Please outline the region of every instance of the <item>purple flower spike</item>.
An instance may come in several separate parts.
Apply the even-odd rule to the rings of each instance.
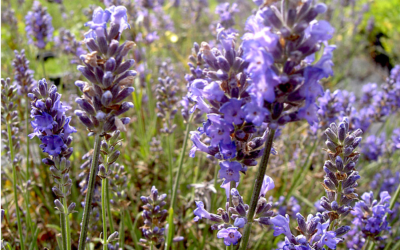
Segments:
[[[239,242],[238,241],[242,236],[240,232],[238,231],[236,227],[229,227],[231,228],[226,228],[222,229],[217,233],[217,237],[220,238],[224,238],[224,242],[226,246],[230,246],[231,244],[235,245]]]
[[[238,162],[234,161],[235,162],[224,161],[219,163],[221,168],[219,171],[219,175],[221,179],[225,179],[224,182],[224,184],[232,181],[239,182],[240,178],[240,174],[239,171],[242,170],[242,164]]]
[[[44,49],[47,43],[52,41],[52,37],[54,29],[52,25],[52,17],[47,13],[47,8],[43,7],[39,1],[34,1],[32,11],[29,11],[25,17],[26,23],[26,28],[25,28],[28,38],[28,43],[33,44],[40,49]]]

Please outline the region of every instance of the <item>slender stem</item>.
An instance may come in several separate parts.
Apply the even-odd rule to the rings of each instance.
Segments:
[[[43,74],[44,78],[48,79],[47,78],[45,68],[44,52],[44,50],[41,50],[39,51],[40,55],[40,59],[42,67]]]
[[[248,222],[245,227],[242,240],[241,242],[240,249],[245,250],[247,247],[251,230],[254,215],[258,200],[262,185],[267,167],[270,154],[272,146],[275,133],[275,129],[270,129],[267,139],[265,143],[265,148],[259,167],[254,186],[249,209],[247,218]]]
[[[168,218],[169,225],[167,238],[165,249],[169,249],[172,242],[173,234],[174,230],[173,219],[173,214],[176,207],[176,201],[177,191],[179,187],[180,179],[180,177],[185,156],[188,138],[189,138],[189,134],[190,124],[193,117],[193,113],[186,125],[185,135],[179,161],[178,170],[173,188],[172,195],[171,203],[169,211],[169,220]]]
[[[214,183],[213,181],[214,189],[217,185],[218,177],[218,166],[215,166],[214,173]],[[214,211],[215,210],[214,208],[218,193],[214,193],[212,199],[212,201],[210,211]]]
[[[180,157],[180,161],[179,162],[177,175],[175,181],[173,188],[171,203],[171,206],[174,210],[176,206],[176,199],[177,191],[179,187],[180,180],[180,176],[182,171],[182,168],[185,156],[187,146],[187,142],[189,137],[190,121],[192,120],[192,116],[187,123],[186,125],[185,138],[184,136],[183,146]]]
[[[60,221],[61,231],[62,243],[62,247],[64,250],[68,250],[67,243],[67,238],[66,234],[67,236],[66,229],[66,220],[65,215],[64,213],[60,213]]]
[[[89,221],[90,216],[90,212],[93,195],[93,190],[95,182],[95,179],[98,167],[100,151],[100,146],[101,142],[100,135],[96,133],[94,145],[94,150],[93,154],[91,167],[90,169],[89,180],[87,190],[83,215],[81,232],[80,234],[78,250],[85,250],[86,240]]]
[[[397,202],[400,195],[400,184],[399,184],[394,194],[390,203],[389,209],[392,210],[393,210],[394,207],[396,202]]]
[[[368,240],[367,243],[369,242],[369,246],[365,249],[369,250],[373,250],[375,247],[375,242],[371,240]]]
[[[125,209],[123,207],[120,211],[120,221],[119,230],[119,234],[120,242],[119,240],[120,245],[119,247],[123,249],[124,249],[125,236],[124,219],[124,213]]]
[[[107,178],[103,178],[105,179],[102,179],[101,199],[102,209],[102,215],[103,233],[103,250],[107,250],[107,219],[106,200],[106,194]]]
[[[26,179],[29,180],[30,178],[30,146],[29,148],[30,140],[28,139],[26,141],[26,149],[27,153],[26,160]],[[30,104],[29,99],[26,95],[26,103],[25,116],[26,114],[25,120],[26,130],[27,138],[28,138],[29,130],[30,122],[29,124]]]
[[[26,144],[26,180],[28,181],[30,178],[30,150],[29,146],[30,140],[28,139],[29,129],[29,124],[30,126],[29,119],[29,113],[30,107],[29,102],[30,104],[28,97],[26,96],[25,118],[26,132],[26,139],[27,137]],[[25,204],[27,212],[27,223],[32,233],[34,231],[32,227],[32,221],[30,213],[29,190],[26,190],[25,195]]]
[[[109,217],[110,231],[112,233],[114,232],[114,228],[113,221],[111,213],[110,198],[109,183],[107,180],[106,191],[106,199],[107,209],[107,213]]]
[[[65,197],[63,200],[64,212],[64,214],[66,226],[66,235],[67,249],[70,250],[71,250],[71,234],[70,229],[69,216],[68,211],[67,200]]]
[[[18,205],[17,186],[17,178],[16,167],[14,163],[14,157],[15,159],[14,150],[14,146],[12,140],[11,125],[11,121],[10,121],[8,122],[7,123],[7,128],[9,144],[10,156],[10,160],[12,165],[13,171],[13,190],[15,203],[17,218],[18,231],[20,238],[20,246],[21,250],[25,250],[24,240],[22,232],[22,228],[21,224],[20,213]]]
[[[167,143],[168,151],[168,162],[169,168],[168,166],[169,172],[169,177],[168,186],[171,191],[172,189],[173,177],[173,173],[172,152],[170,138],[171,140],[170,135],[166,135],[165,138]],[[171,135],[172,137],[172,134]]]

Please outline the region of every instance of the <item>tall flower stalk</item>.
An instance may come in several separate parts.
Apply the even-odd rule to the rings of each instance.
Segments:
[[[15,206],[17,218],[17,225],[20,243],[21,250],[25,250],[24,237],[22,231],[22,227],[21,220],[20,211],[18,203],[17,182],[17,171],[16,166],[19,161],[16,152],[19,148],[19,143],[17,135],[19,129],[16,125],[18,124],[18,111],[16,110],[17,106],[15,102],[16,98],[17,86],[12,84],[9,78],[5,79],[7,80],[1,79],[1,123],[6,125],[7,133],[7,137],[4,141],[8,141],[8,151],[9,161],[12,166],[13,184],[13,189]]]
[[[29,60],[26,58],[24,49],[19,52],[15,49],[15,57],[13,61],[12,60],[12,65],[15,71],[14,72],[16,86],[18,87],[18,94],[25,98],[25,127],[26,139],[28,136],[30,129],[29,114],[30,116],[30,103],[28,95],[33,89],[37,84],[33,77],[34,72],[29,67]],[[26,180],[30,180],[30,174],[31,170],[30,163],[30,140],[26,140]],[[27,209],[27,218],[30,229],[33,230],[30,215],[30,197],[27,190],[25,202]]]
[[[111,133],[117,130],[126,131],[125,125],[130,122],[130,118],[126,117],[122,118],[118,117],[133,107],[133,103],[124,101],[135,90],[131,86],[136,72],[133,70],[128,70],[134,65],[134,59],[124,61],[124,58],[135,44],[131,41],[127,41],[119,46],[122,32],[130,26],[127,22],[126,8],[122,6],[112,6],[104,10],[98,7],[93,14],[93,20],[85,24],[91,29],[85,35],[85,41],[90,53],[79,56],[84,64],[77,67],[78,69],[89,82],[76,81],[75,85],[79,87],[83,94],[82,98],[77,98],[76,101],[82,110],[75,111],[75,113],[86,127],[90,135],[95,137],[94,151],[92,157],[92,162],[90,170],[80,236],[78,250],[85,250],[86,240],[96,174],[99,170],[101,143],[103,137],[109,138]],[[103,211],[103,233],[104,239],[103,244],[103,248],[107,248],[107,239],[106,212]],[[105,199],[107,182],[105,178],[102,189],[102,199]],[[105,165],[103,165],[105,173],[109,172]],[[108,205],[101,207],[105,210]],[[107,199],[103,203],[110,203]]]
[[[28,44],[32,44],[36,46],[39,50],[43,73],[44,77],[46,77],[45,67],[44,62],[44,49],[47,43],[53,41],[53,33],[54,29],[52,25],[52,19],[51,15],[47,12],[47,8],[42,6],[39,1],[34,1],[33,4],[32,11],[29,11],[25,17],[26,23],[26,27],[25,29],[27,34],[28,40]]]
[[[328,46],[327,42],[332,36],[334,30],[328,22],[315,20],[317,15],[326,11],[326,6],[322,4],[313,5],[312,1],[306,1],[299,4],[288,1],[282,1],[280,6],[276,3],[268,6],[262,5],[262,2],[258,1],[260,7],[256,14],[247,20],[246,28],[248,32],[243,37],[244,60],[249,63],[247,71],[253,82],[248,89],[251,100],[244,108],[249,114],[260,114],[247,118],[248,122],[257,123],[262,116],[261,122],[267,122],[271,131],[290,122],[306,119],[311,126],[318,121],[316,101],[317,97],[323,95],[323,90],[318,81],[333,74],[331,67],[332,65],[331,59],[334,46]],[[259,189],[268,160],[261,162],[254,186],[249,215],[253,215],[256,205]],[[240,248],[246,250],[251,229],[251,223],[245,226],[244,235]],[[318,62],[316,59],[318,51],[320,55]],[[273,138],[269,138],[266,143],[272,142]],[[271,154],[266,149],[263,154]],[[323,46],[323,53],[319,52]],[[269,159],[264,155],[262,159]],[[249,223],[253,219],[248,217]]]
[[[70,125],[71,117],[66,117],[65,112],[70,108],[61,102],[61,96],[57,91],[57,87],[53,85],[49,87],[45,79],[38,81],[38,87],[34,88],[28,95],[32,100],[31,105],[31,118],[34,118],[31,122],[34,132],[28,136],[32,139],[36,136],[43,142],[40,146],[43,152],[49,155],[41,161],[49,167],[55,182],[57,185],[52,188],[53,193],[59,198],[54,201],[56,208],[60,213],[60,219],[62,238],[63,249],[67,250],[71,249],[71,235],[69,219],[69,214],[73,213],[76,205],[73,201],[69,206],[66,199],[71,193],[72,180],[69,176],[69,172],[71,167],[71,163],[69,159],[73,152],[71,145],[73,137],[69,135],[77,132],[75,128]]]

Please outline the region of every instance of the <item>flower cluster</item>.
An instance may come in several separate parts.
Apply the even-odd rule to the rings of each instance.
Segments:
[[[365,193],[361,196],[362,200],[357,202],[354,207],[354,210],[350,213],[355,217],[352,222],[354,228],[349,232],[347,246],[354,249],[361,249],[365,243],[365,239],[370,238],[373,240],[379,240],[384,239],[379,235],[384,231],[390,231],[391,227],[389,225],[388,220],[386,214],[391,212],[389,209],[389,205],[391,197],[387,191],[380,192],[380,201],[374,200],[373,195],[373,191]]]
[[[179,91],[179,87],[177,83],[174,78],[173,68],[166,62],[164,62],[160,65],[158,83],[156,87],[156,91],[157,107],[158,111],[157,116],[163,119],[163,127],[160,131],[161,133],[172,134],[176,127],[174,123],[174,118],[177,112],[177,107],[179,100],[177,96],[177,92]]]
[[[366,138],[365,143],[362,144],[361,148],[361,152],[364,158],[369,161],[377,161],[381,155],[385,152],[386,145],[385,134],[383,133],[379,136],[371,135]]]
[[[390,194],[394,193],[397,187],[398,183],[400,183],[400,171],[396,171],[394,174],[389,168],[375,174],[374,178],[370,184],[371,189],[374,190],[379,190],[379,193],[386,191]]]
[[[77,41],[75,37],[70,31],[63,28],[62,27],[59,31],[59,35],[55,37],[55,47],[59,49],[64,53],[68,55],[70,54],[74,56],[73,57],[71,61],[72,64],[79,64],[80,60],[80,56],[87,53],[82,47],[80,42]]]
[[[71,134],[78,131],[70,125],[71,117],[67,117],[65,113],[69,108],[61,102],[61,96],[57,91],[57,87],[53,85],[50,88],[44,78],[38,82],[38,87],[34,88],[28,95],[32,100],[31,105],[31,117],[32,119],[31,124],[34,130],[29,136],[31,140],[36,136],[40,139],[42,143],[39,147],[49,156],[42,160],[44,164],[50,166],[50,170],[55,179],[55,181],[60,187],[54,186],[52,189],[55,195],[60,198],[66,198],[71,192],[72,181],[69,176],[69,172],[71,165],[69,158],[73,152],[73,148],[71,147],[72,139]],[[63,213],[72,213],[75,207],[75,203],[71,203],[67,211],[59,200],[55,200],[56,207]]]
[[[81,98],[75,99],[83,111],[79,110],[75,111],[81,122],[86,126],[89,131],[103,135],[118,130],[125,131],[125,125],[129,123],[130,118],[126,117],[120,119],[118,117],[133,107],[133,103],[124,101],[135,89],[129,85],[133,84],[133,79],[136,74],[135,70],[128,70],[135,64],[133,59],[122,61],[135,44],[131,40],[119,45],[122,31],[130,27],[127,22],[126,9],[122,6],[113,6],[105,10],[98,8],[94,11],[92,21],[85,24],[91,28],[87,33],[85,41],[87,46],[91,52],[85,55],[81,55],[84,66],[80,65],[77,67],[87,79],[90,83],[76,80],[75,85],[79,87],[83,94]],[[111,21],[111,28],[107,30],[107,23]]]
[[[260,131],[264,134],[260,138],[256,132],[261,133],[253,124],[245,122],[246,111],[242,108],[250,100],[246,89],[249,84],[244,71],[246,64],[241,57],[242,49],[235,50],[235,35],[226,33],[224,29],[219,27],[218,40],[223,48],[221,52],[216,48],[211,49],[207,43],[203,42],[200,47],[195,42],[193,50],[196,54],[191,56],[189,66],[192,74],[184,76],[188,82],[189,90],[187,98],[195,102],[191,112],[197,109],[207,114],[207,119],[198,130],[191,132],[191,138],[194,144],[190,152],[190,156],[194,157],[196,151],[201,151],[220,160],[220,178],[225,179],[223,185],[235,180],[238,185],[240,178],[239,172],[247,172],[247,167],[257,165],[257,158],[261,157],[264,151],[263,145],[267,137],[268,131]],[[230,190],[228,186],[228,195]]]
[[[142,201],[145,205],[141,206],[144,210],[142,214],[144,221],[144,226],[140,229],[142,229],[143,238],[140,239],[140,243],[144,246],[148,246],[162,244],[165,240],[164,236],[166,231],[165,225],[166,219],[168,215],[168,211],[162,208],[167,204],[165,200],[167,196],[166,194],[159,195],[158,190],[153,186],[151,189],[151,195],[147,197],[143,196],[140,197]],[[174,237],[173,241],[179,241],[183,240],[183,237],[178,236]]]
[[[299,212],[296,215],[298,225],[297,230],[301,233],[297,236],[293,235],[290,229],[290,225],[289,224],[290,220],[288,215],[285,216],[279,215],[270,219],[270,222],[273,226],[274,231],[273,235],[277,236],[282,234],[285,235],[285,241],[279,244],[278,243],[279,249],[289,250],[290,249],[323,250],[325,245],[332,249],[336,249],[337,244],[343,240],[339,237],[351,229],[347,226],[341,227],[334,231],[329,230],[329,219],[325,216],[319,213],[318,212],[315,216],[311,214],[307,216],[307,221]]]
[[[318,128],[324,130],[329,127],[330,124],[335,122],[340,119],[342,115],[350,113],[354,103],[356,99],[354,93],[339,89],[331,93],[329,89],[327,89],[322,97],[318,98],[318,107],[319,105],[318,114],[319,124],[315,124],[312,128],[315,133]]]
[[[47,43],[52,41],[52,38],[54,29],[52,25],[52,17],[48,13],[46,7],[43,7],[39,1],[33,1],[33,8],[31,12],[30,10],[25,17],[26,23],[26,31],[28,38],[28,43],[33,44],[40,49],[44,49]]]
[[[324,4],[313,5],[313,1],[309,0],[301,3],[297,1],[289,1],[287,8],[279,10],[276,3],[266,6],[262,5],[255,15],[251,16],[246,23],[247,32],[243,38],[243,57],[249,65],[247,71],[253,83],[247,88],[252,101],[248,103],[242,108],[246,112],[245,120],[259,126],[263,122],[267,122],[272,129],[290,122],[306,119],[311,126],[318,121],[316,101],[317,97],[323,95],[323,88],[318,82],[322,79],[332,75],[332,52],[336,47],[327,45],[327,41],[332,37],[334,30],[328,22],[323,20],[315,20],[318,14],[324,13],[327,9]],[[316,54],[322,47],[324,48],[317,61]],[[263,1],[255,1],[261,5]]]
[[[195,216],[194,221],[205,218],[215,223],[211,227],[212,230],[219,230],[217,237],[220,238],[224,238],[224,243],[228,246],[232,244],[236,245],[242,236],[238,229],[244,227],[247,223],[247,214],[249,209],[249,205],[244,203],[243,199],[236,188],[231,188],[230,192],[232,203],[232,207],[227,201],[225,211],[222,207],[217,210],[217,214],[210,213],[206,210],[202,201],[196,201],[197,208],[193,211]],[[274,188],[274,182],[269,176],[265,176],[258,201],[253,220],[262,226],[270,225],[270,217],[274,215],[272,208],[272,204],[267,202],[265,198],[266,193]],[[227,189],[228,193],[229,189]]]
[[[287,214],[290,216],[295,217],[298,212],[300,212],[301,208],[301,207],[298,202],[298,201],[295,197],[291,196],[288,200],[289,201],[285,202],[285,198],[284,196],[280,196],[277,202],[272,203],[273,205],[273,209],[276,209],[278,214],[284,216]],[[274,198],[272,196],[268,199],[272,202],[272,198]]]
[[[5,81],[2,77],[1,82],[1,124],[5,125],[9,122],[11,131],[3,130],[1,131],[2,137],[2,147],[11,164],[18,164],[22,159],[18,153],[20,148],[20,141],[18,135],[20,131],[19,124],[19,120],[16,101],[17,96],[16,94],[18,87],[16,84],[12,84],[9,77]],[[11,159],[11,152],[9,146],[9,140],[12,140],[12,144],[14,149],[14,159]],[[11,139],[9,136],[9,132],[11,132]]]
[[[325,161],[324,170],[326,175],[322,184],[325,187],[326,195],[321,198],[320,205],[326,210],[332,223],[339,219],[344,217],[349,214],[352,208],[350,203],[354,200],[356,200],[358,196],[355,192],[355,188],[358,186],[357,181],[360,177],[355,169],[357,163],[359,158],[359,153],[355,150],[360,143],[362,131],[358,129],[351,133],[349,133],[349,122],[347,118],[344,118],[342,122],[337,126],[334,122],[325,131],[327,151],[328,152],[329,160]]]
[[[226,3],[222,3],[218,4],[215,10],[215,13],[219,15],[220,17],[219,23],[226,29],[228,33],[237,32],[233,27],[235,24],[235,18],[234,14],[239,12],[239,9],[237,4],[232,2],[232,6],[229,2],[224,2]]]
[[[32,92],[33,88],[36,87],[36,81],[33,79],[34,71],[29,68],[29,59],[28,61],[25,55],[25,50],[21,50],[19,53],[16,49],[14,52],[15,53],[15,57],[13,61],[12,62],[12,67],[13,65],[15,71],[14,72],[15,83],[17,84],[18,88],[18,94],[25,96],[29,93]]]
[[[108,178],[111,173],[110,171],[110,167],[116,162],[119,157],[121,153],[119,150],[122,146],[122,142],[119,137],[120,137],[120,131],[116,130],[108,137],[104,139],[101,143],[101,150],[102,158],[101,163],[103,163],[99,165],[99,169],[98,176],[103,179]]]

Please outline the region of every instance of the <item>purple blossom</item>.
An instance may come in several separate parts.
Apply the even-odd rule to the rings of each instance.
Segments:
[[[52,129],[54,121],[53,122],[53,117],[44,111],[38,115],[33,115],[31,116],[35,119],[32,121],[31,120],[31,124],[35,132],[31,135],[31,139],[32,138],[36,135],[37,135],[37,132],[43,132],[48,129]]]
[[[217,237],[220,238],[224,238],[224,242],[226,246],[230,246],[231,244],[235,245],[239,242],[238,241],[242,236],[240,232],[238,231],[236,227],[228,227],[230,228],[225,228],[220,230],[217,234]]]
[[[211,144],[212,146],[216,146],[221,142],[225,144],[231,143],[231,139],[230,135],[231,133],[234,129],[233,125],[229,124],[223,119],[219,116],[214,114],[207,115],[208,119],[207,121],[204,125],[204,129],[206,133],[211,139]]]
[[[238,125],[242,124],[244,119],[245,114],[243,110],[241,109],[242,103],[242,101],[233,98],[221,106],[220,111],[220,112],[224,114],[224,118],[226,122],[231,123]]]
[[[195,216],[194,221],[198,221],[198,220],[203,218],[210,219],[211,219],[210,213],[209,212],[205,210],[204,205],[205,204],[201,201],[196,201],[196,205],[197,207],[193,212]]]
[[[226,179],[224,180],[224,184],[225,184],[232,181],[239,182],[240,178],[240,173],[238,172],[242,170],[242,166],[239,162],[233,161],[234,162],[226,161],[222,161],[224,162],[220,162],[220,166],[219,175],[221,179]]]
[[[41,140],[43,144],[40,145],[40,147],[43,151],[43,152],[47,153],[52,156],[56,156],[61,154],[62,148],[63,148],[65,143],[61,137],[57,135],[51,135],[49,136],[44,136]]]
[[[266,175],[265,174],[263,181],[260,193],[260,196],[265,197],[266,193],[274,188],[275,188],[275,186],[274,182],[272,178]]]

